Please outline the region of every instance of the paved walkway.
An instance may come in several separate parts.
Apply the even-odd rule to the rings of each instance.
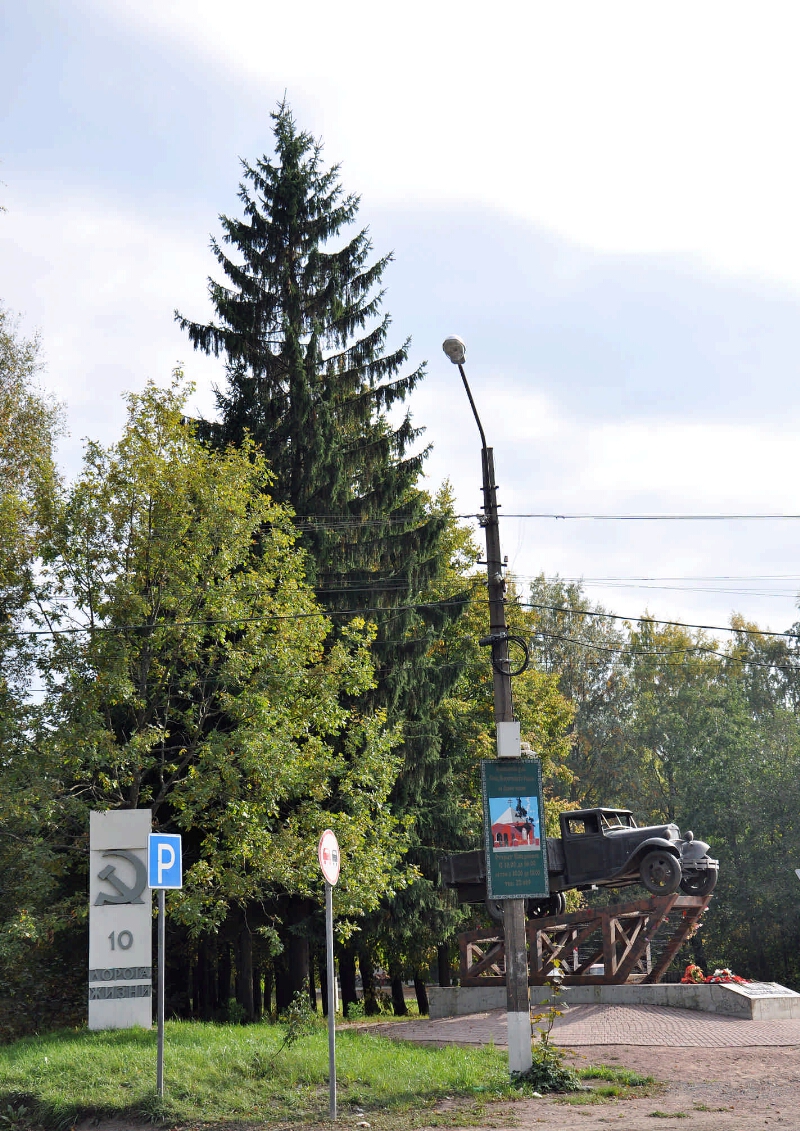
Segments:
[[[594,1045],[623,1045],[714,1048],[741,1047],[800,1046],[800,1020],[754,1021],[673,1008],[649,1006],[582,1005],[571,1007],[556,1021],[553,1032],[554,1043],[568,1047]],[[363,1028],[394,1039],[445,1044],[507,1044],[506,1017],[503,1009],[461,1017],[372,1024]]]

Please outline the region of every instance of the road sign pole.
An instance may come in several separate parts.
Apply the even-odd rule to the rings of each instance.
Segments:
[[[164,1096],[164,1033],[165,1011],[165,888],[158,888],[158,987],[157,1014],[158,1040],[157,1051],[157,1092],[159,1096]]]
[[[158,942],[157,1033],[157,1095],[164,1096],[164,1070],[165,977],[165,888],[179,889],[183,886],[182,849],[180,834],[156,834],[150,833],[148,839],[148,887],[158,891],[158,922],[157,926]]]
[[[337,1120],[337,1101],[335,1047],[335,1023],[336,991],[334,957],[332,885],[325,880],[325,887],[327,975],[328,1044],[329,1048],[329,1114],[332,1121]]]
[[[318,845],[318,859],[325,883],[326,954],[327,962],[327,995],[329,1062],[329,1111],[331,1121],[336,1120],[337,1116],[335,1045],[336,984],[335,979],[333,928],[333,904],[332,897],[333,887],[338,881],[340,869],[340,854],[338,842],[332,830],[328,829],[322,833]]]

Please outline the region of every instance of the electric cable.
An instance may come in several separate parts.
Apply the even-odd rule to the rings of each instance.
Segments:
[[[776,631],[739,627],[698,624],[673,620],[665,620],[643,615],[631,616],[609,613],[604,611],[583,609],[571,609],[566,607],[519,601],[514,603],[521,608],[537,609],[577,616],[598,617],[632,623],[655,624],[673,627],[733,633],[755,636],[766,636],[776,638],[800,639],[800,632],[790,631],[780,632]]]

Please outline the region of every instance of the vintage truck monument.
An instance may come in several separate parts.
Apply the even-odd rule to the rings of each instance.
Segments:
[[[530,984],[542,984],[552,975],[557,961],[566,984],[617,984],[630,980],[658,982],[686,938],[695,930],[717,881],[719,862],[709,856],[709,846],[673,823],[639,827],[630,809],[598,808],[565,812],[560,815],[560,838],[544,837],[550,896],[541,900],[529,900],[526,908]],[[503,936],[499,930],[490,928],[460,935],[460,983],[465,987],[503,982]],[[462,903],[485,902],[491,916],[502,923],[502,904],[487,895],[485,851],[481,850],[447,856],[441,862],[442,883],[456,890]],[[652,898],[566,913],[565,892],[632,886],[641,883]],[[659,955],[653,962],[653,943],[659,935]]]

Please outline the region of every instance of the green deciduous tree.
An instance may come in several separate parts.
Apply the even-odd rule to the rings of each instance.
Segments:
[[[22,339],[9,312],[0,306],[0,778],[0,870],[3,896],[0,922],[8,922],[10,930],[0,929],[0,1000],[10,1005],[0,1009],[0,1038],[16,1034],[25,1017],[32,1025],[67,1019],[51,998],[69,964],[68,956],[59,952],[37,972],[37,961],[43,958],[35,928],[24,910],[27,899],[43,905],[50,894],[49,856],[38,844],[36,821],[30,822],[20,785],[24,767],[35,761],[34,712],[27,692],[39,657],[36,638],[22,632],[35,583],[37,554],[50,522],[56,476],[52,448],[60,426],[59,408],[39,387],[38,339]]]
[[[83,472],[59,506],[46,559],[47,600],[41,603],[41,620],[55,631],[46,677],[49,690],[39,759],[21,771],[16,797],[26,800],[50,863],[62,867],[60,854],[85,850],[89,808],[151,806],[157,827],[184,833],[187,870],[185,890],[172,902],[174,918],[194,937],[248,914],[247,926],[272,923],[279,898],[319,896],[321,883],[314,855],[318,829],[331,824],[349,861],[338,896],[340,915],[358,915],[373,907],[390,884],[403,846],[403,830],[384,806],[399,767],[383,712],[365,712],[356,705],[374,680],[367,627],[355,619],[331,641],[331,626],[305,579],[305,561],[288,512],[268,495],[271,476],[253,445],[210,450],[183,417],[184,393],[178,380],[166,393],[152,386],[129,400],[129,419],[123,438],[109,449],[89,444]],[[85,913],[84,880],[80,863],[69,866],[59,916]]]

